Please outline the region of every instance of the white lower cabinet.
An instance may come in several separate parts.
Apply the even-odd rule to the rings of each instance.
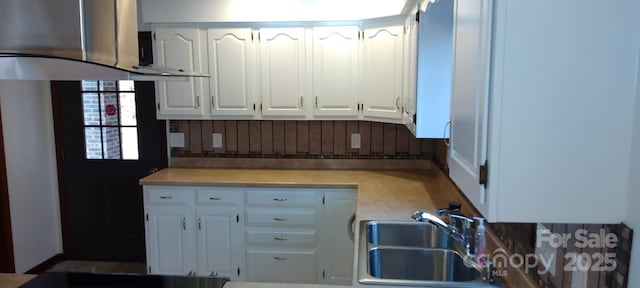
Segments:
[[[242,232],[240,218],[240,212],[242,201],[242,190],[229,190],[210,188],[196,188],[197,199],[196,216],[198,251],[197,257],[198,261],[198,275],[216,275],[222,277],[227,277],[233,280],[238,280],[240,267],[243,266],[241,254],[242,252]]]
[[[186,275],[191,274],[203,276],[216,275],[236,280],[260,282],[348,284],[352,281],[353,242],[348,231],[350,217],[355,213],[356,194],[354,189],[280,188],[239,188],[148,185],[144,187],[144,201],[146,217],[147,263],[150,274]]]
[[[188,209],[183,207],[150,207],[147,219],[147,259],[149,272],[155,274],[186,275],[195,270],[195,266],[191,261],[195,242],[192,233],[186,231],[186,222],[191,220]]]
[[[147,258],[148,272],[152,274],[177,275],[186,275],[191,274],[203,276],[216,275],[229,278],[233,280],[239,280],[238,272],[243,265],[241,254],[242,250],[242,223],[240,219],[240,211],[242,203],[242,190],[235,189],[158,186],[144,186],[145,199]]]
[[[247,276],[247,281],[265,282],[302,283],[317,283],[317,278],[316,266],[317,260],[317,254],[316,250],[283,251],[255,250],[248,249],[246,254],[248,263]]]
[[[196,268],[193,259],[195,255],[195,236],[193,232],[193,209],[189,204],[192,200],[193,196],[190,189],[180,188],[173,189],[168,187],[150,188],[145,187],[145,219],[147,267],[150,274],[183,275],[193,273]]]
[[[322,283],[329,284],[350,284],[352,280],[354,242],[353,241],[353,221],[355,216],[356,206],[356,194],[345,191],[328,191],[324,193],[324,212],[321,220],[323,231],[320,232],[321,237],[319,241],[321,254],[319,253],[323,271]]]

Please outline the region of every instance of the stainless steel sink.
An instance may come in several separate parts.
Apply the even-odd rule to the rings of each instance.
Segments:
[[[388,248],[374,248],[369,250],[369,272],[374,277],[388,279],[400,279],[430,281],[448,281],[452,282],[467,281],[472,281],[482,277],[481,273],[468,262],[465,262],[463,256],[452,250],[447,249],[417,248]]]
[[[453,239],[446,232],[439,228],[426,222],[400,222],[378,221],[370,221],[366,223],[367,239],[369,243],[377,245],[386,245],[412,247],[437,248],[451,248],[454,244]]]
[[[445,231],[436,226],[426,222],[402,221],[361,221],[359,227],[358,281],[363,284],[403,286],[438,287],[501,287],[497,285],[490,284],[483,280],[483,270],[474,262],[464,258],[464,247]]]

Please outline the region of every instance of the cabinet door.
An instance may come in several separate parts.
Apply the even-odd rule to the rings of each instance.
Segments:
[[[370,28],[364,30],[364,43],[362,65],[362,73],[361,92],[362,90],[364,108],[363,115],[366,117],[370,117],[394,119],[401,119],[402,84],[403,46],[403,25],[378,28]]]
[[[417,82],[417,62],[418,40],[418,23],[414,15],[412,15],[405,21],[404,50],[404,75],[403,80],[404,88],[402,108],[402,122],[412,134],[416,135],[416,124],[414,121],[414,115],[416,114]]]
[[[209,73],[211,77],[209,81],[209,90],[211,94],[211,112],[212,116],[225,115],[254,116],[254,89],[255,47],[250,27],[243,29],[207,29],[209,58]]]
[[[358,27],[314,27],[313,32],[313,79],[314,115],[327,116],[358,116],[358,93],[357,85],[358,75]]]
[[[453,180],[480,212],[486,215],[485,190],[484,185],[480,185],[480,166],[486,161],[487,127],[488,88],[489,78],[490,36],[491,27],[490,0],[456,0],[454,30],[454,46],[453,79],[451,106],[451,138],[448,160],[450,172],[450,176]]]
[[[198,233],[198,275],[205,276],[214,274],[223,277],[228,277],[232,280],[238,280],[238,270],[242,266],[240,262],[242,258],[243,249],[242,244],[242,231],[239,227],[239,214],[235,210],[222,207],[209,207],[205,209],[198,209],[197,219]]]
[[[418,40],[419,51],[418,56],[417,86],[418,92],[416,109],[416,137],[423,138],[445,138],[443,131],[451,118],[450,110],[451,104],[452,59],[454,5],[455,1],[439,1],[435,3],[430,2],[426,11],[420,13]],[[469,41],[467,38],[459,41]]]
[[[350,285],[352,281],[353,273],[353,261],[354,243],[350,235],[349,229],[352,229],[350,221],[356,210],[356,194],[352,191],[338,191],[334,192],[325,192],[325,196],[324,215],[322,223],[322,236],[319,242],[323,250],[328,252],[324,253],[320,253],[320,264],[324,276],[320,283]]]
[[[190,211],[191,209],[186,207],[158,206],[147,206],[147,213],[146,231],[147,247],[147,263],[150,274],[185,275],[191,272],[195,272],[195,240],[193,228],[193,217]]]
[[[305,62],[305,28],[262,28],[260,32],[260,84],[262,96],[262,115],[267,116],[305,116],[304,106],[306,86],[305,71],[306,67]]]
[[[157,28],[155,31],[156,64],[160,66],[166,66],[181,69],[185,71],[191,71],[202,72],[203,68],[201,56],[202,57],[204,51],[201,46],[201,31],[193,28]],[[203,82],[205,78],[199,77],[189,77],[185,80],[157,81],[156,85],[158,105],[158,118],[173,118],[170,116],[202,116],[204,112],[203,105]]]

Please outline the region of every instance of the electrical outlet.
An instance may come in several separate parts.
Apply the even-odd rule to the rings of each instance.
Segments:
[[[170,137],[169,141],[170,143],[170,147],[182,148],[185,147],[184,134],[185,133],[170,133]]]
[[[351,136],[351,148],[354,149],[359,149],[361,146],[361,138],[359,133],[352,133]]]
[[[222,148],[222,134],[220,133],[213,133],[213,148]]]

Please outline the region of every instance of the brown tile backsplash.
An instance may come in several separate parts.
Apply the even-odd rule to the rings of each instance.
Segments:
[[[363,121],[281,121],[189,120],[173,120],[169,122],[170,132],[185,133],[185,148],[171,148],[171,157],[260,158],[341,159],[432,159],[435,140],[429,139],[416,139],[403,125],[378,123]],[[212,133],[221,133],[223,141],[222,148],[213,148]],[[351,148],[351,135],[355,133],[359,133],[361,138],[360,148]]]
[[[563,287],[573,287],[573,271],[567,271],[566,267],[580,269],[572,255],[588,255],[591,259],[591,266],[587,269],[586,282],[588,288],[603,288],[628,287],[628,270],[630,259],[631,244],[633,239],[633,231],[624,224],[607,224],[603,225],[595,224],[547,224],[542,224],[553,233],[566,233],[573,236],[567,241],[567,245],[559,248],[555,256],[555,273],[541,273],[542,267],[525,271],[541,287],[558,288]],[[536,224],[504,223],[489,223],[488,225],[505,245],[511,253],[519,255],[530,255],[535,254],[536,240]],[[605,235],[612,233],[616,235],[618,241],[614,248],[586,247],[580,247],[576,245],[576,232],[581,229],[585,229],[588,235],[599,234],[604,231]],[[600,261],[606,259],[606,253],[610,253],[615,256],[616,268],[612,271],[605,271],[606,263]]]

